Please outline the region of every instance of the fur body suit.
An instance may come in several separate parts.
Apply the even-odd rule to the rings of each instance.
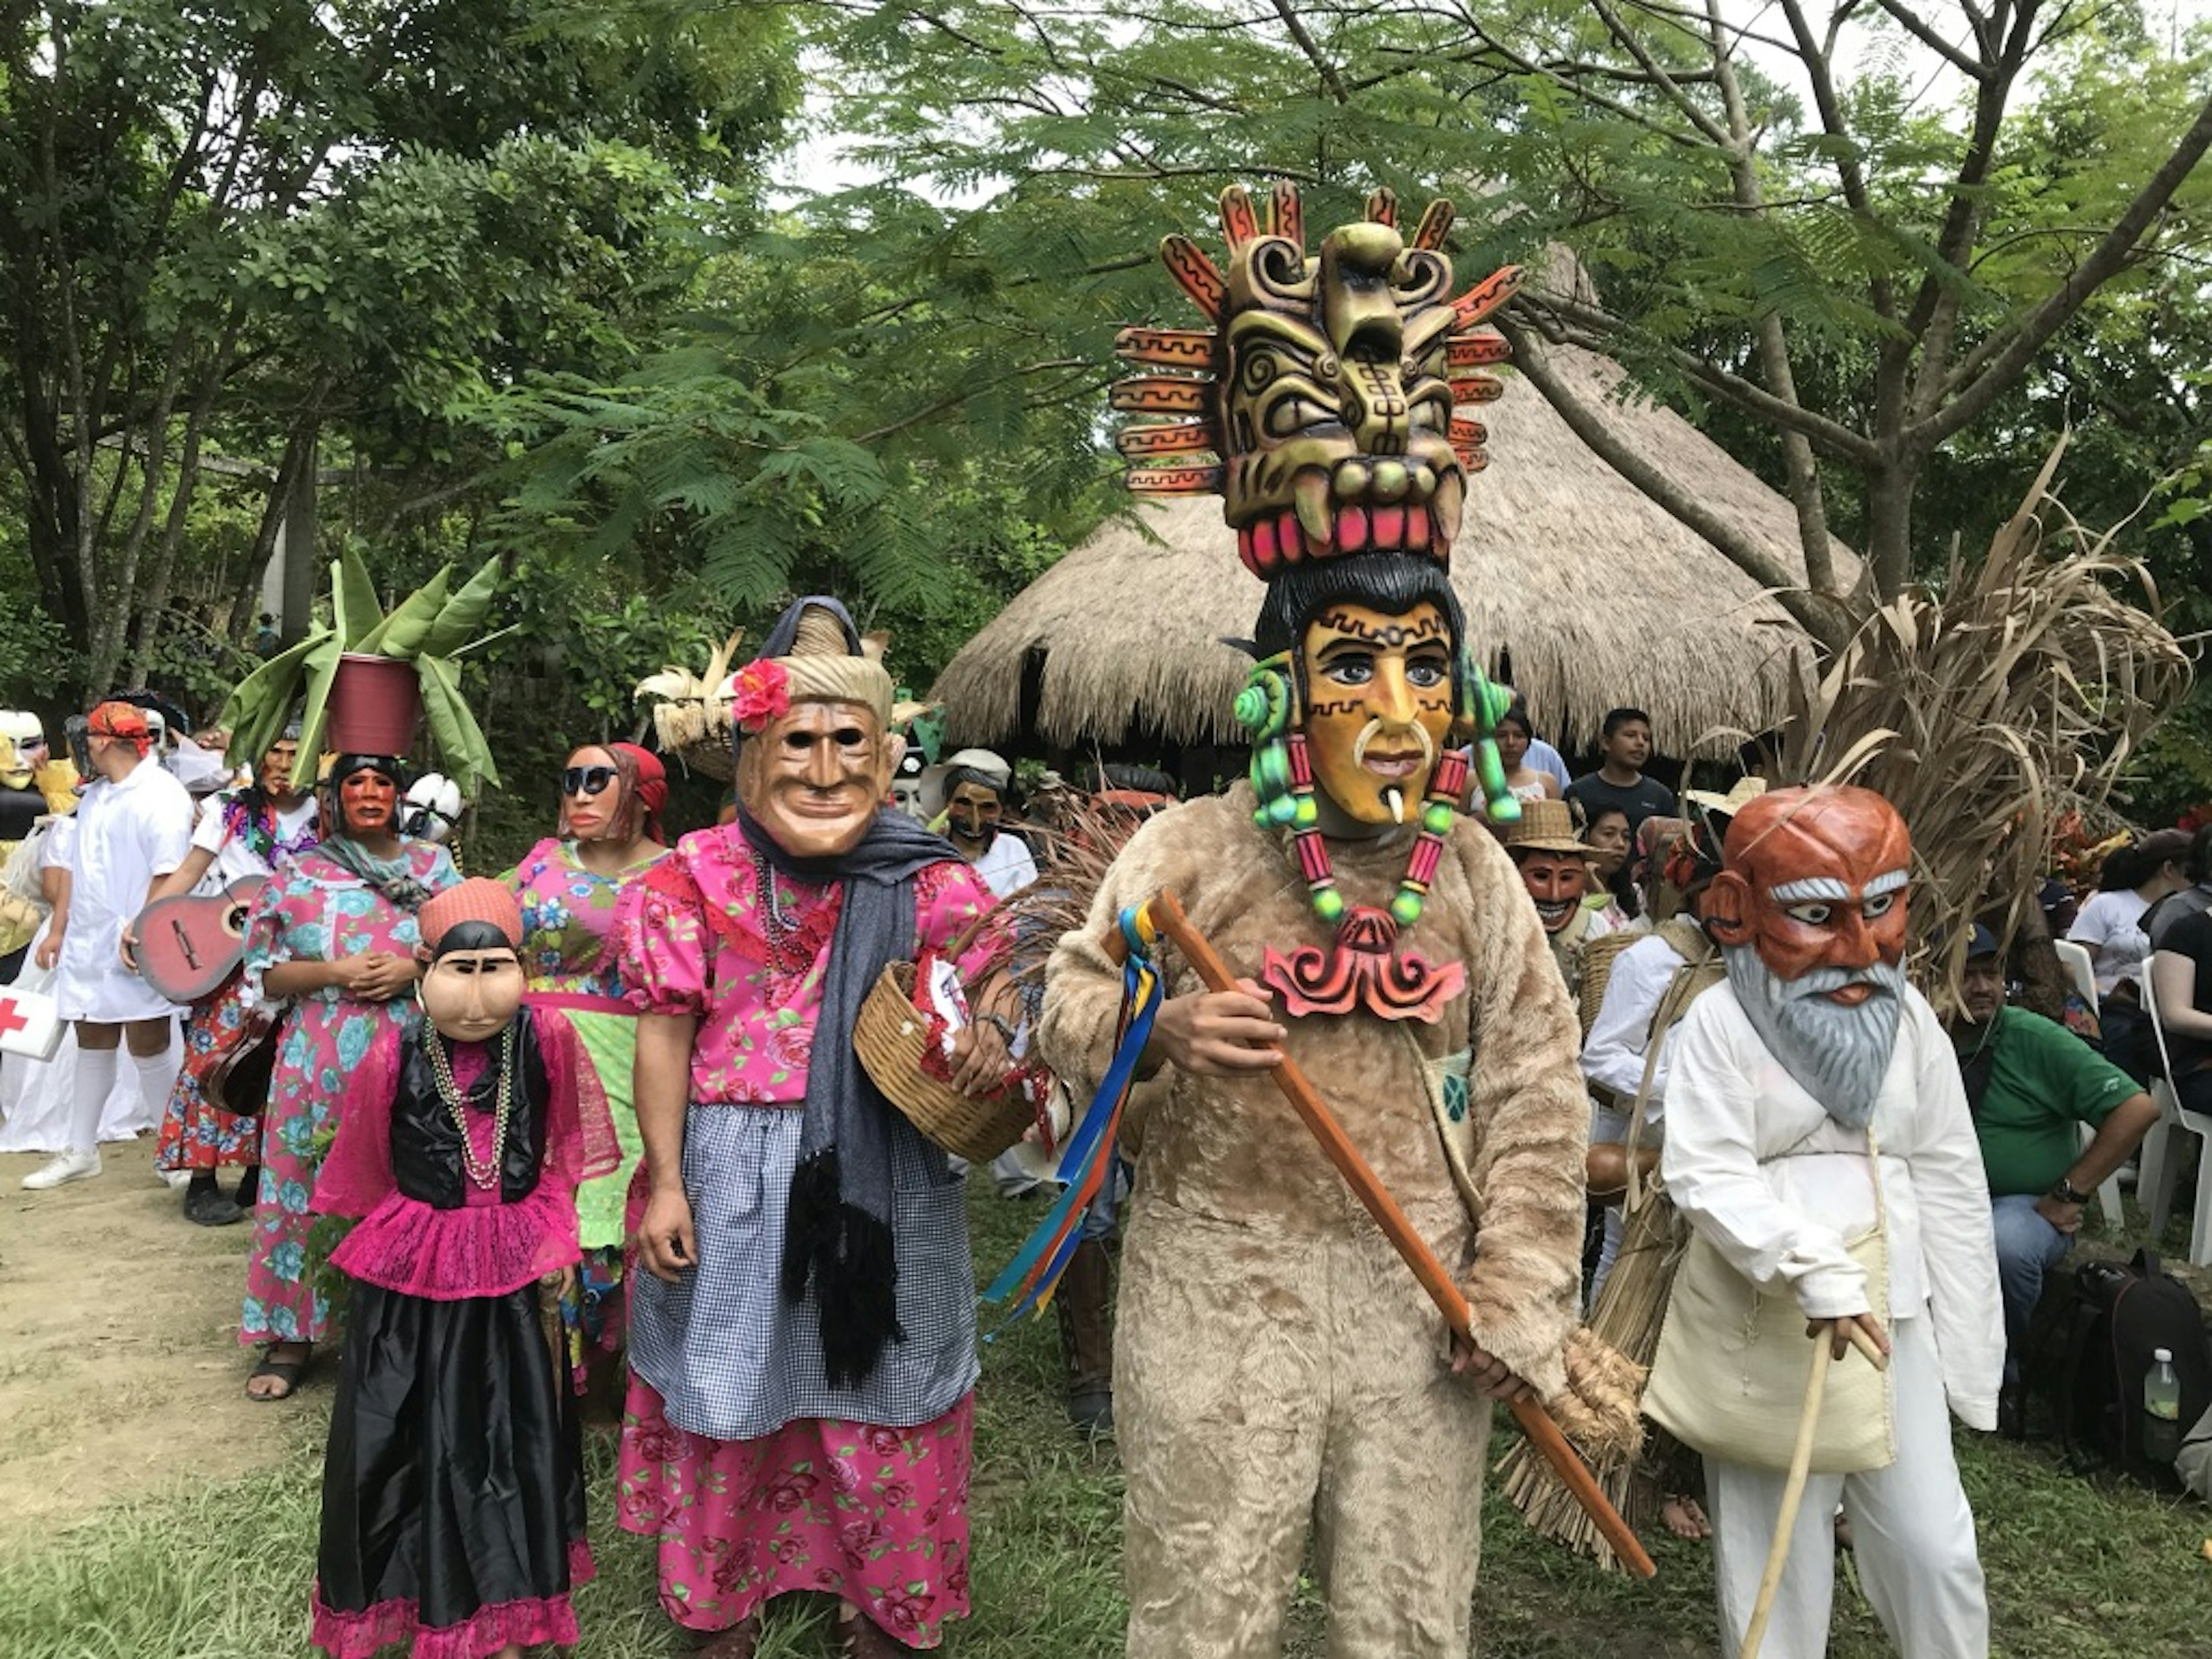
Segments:
[[[1480,1538],[1480,1505],[1492,1407],[1471,1383],[1451,1376],[1446,1324],[1267,1075],[1203,1079],[1166,1069],[1132,1103],[1128,1144],[1141,1146],[1120,1297],[1114,1397],[1125,1470],[1129,1659],[1274,1659],[1310,1521],[1334,1659],[1465,1659]],[[1577,1066],[1578,1024],[1517,872],[1488,832],[1465,820],[1454,826],[1423,916],[1403,942],[1433,963],[1462,962],[1468,987],[1434,1025],[1355,1015],[1288,1019],[1287,1052],[1307,1071],[1384,1183],[1468,1294],[1480,1341],[1553,1402],[1565,1395],[1564,1350],[1577,1318],[1588,1109]],[[1284,835],[1255,828],[1249,787],[1158,815],[1138,832],[1109,872],[1085,932],[1063,937],[1052,963],[1042,1032],[1046,1058],[1082,1095],[1095,1085],[1113,1046],[1121,978],[1100,946],[1117,912],[1170,886],[1236,974],[1256,977],[1267,950],[1327,943]],[[1332,842],[1331,855],[1347,904],[1386,905],[1403,872],[1411,828],[1372,843]],[[1169,996],[1204,988],[1170,951]]]

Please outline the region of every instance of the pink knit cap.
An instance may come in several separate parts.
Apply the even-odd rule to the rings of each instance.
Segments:
[[[442,936],[453,927],[465,921],[483,921],[500,930],[512,945],[519,950],[523,939],[522,919],[515,896],[501,883],[481,877],[469,878],[443,890],[425,902],[417,915],[419,931],[424,949],[434,952]]]

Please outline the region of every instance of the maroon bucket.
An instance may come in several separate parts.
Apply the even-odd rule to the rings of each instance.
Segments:
[[[336,753],[404,757],[412,749],[422,716],[422,698],[418,672],[412,661],[371,654],[345,653],[340,659],[331,695],[326,747]]]

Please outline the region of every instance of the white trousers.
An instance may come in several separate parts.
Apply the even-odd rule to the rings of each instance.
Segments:
[[[1834,1576],[1832,1516],[1840,1501],[1850,1522],[1860,1582],[1893,1648],[1905,1659],[1988,1659],[1988,1607],[1973,1522],[1954,1457],[1949,1416],[1929,1320],[1921,1317],[1899,1321],[1891,1327],[1898,1456],[1887,1469],[1850,1475],[1812,1474],[1808,1482],[1759,1659],[1821,1659],[1827,1650]],[[1709,1455],[1705,1458],[1723,1654],[1735,1659],[1749,1622],[1778,1516],[1785,1474],[1728,1462]]]

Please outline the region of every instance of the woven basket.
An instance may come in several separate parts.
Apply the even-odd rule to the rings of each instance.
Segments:
[[[927,1024],[912,1000],[915,967],[908,962],[888,965],[863,1003],[854,1024],[853,1045],[871,1079],[928,1140],[975,1164],[987,1163],[1016,1143],[1034,1121],[1033,1110],[1018,1087],[999,1096],[970,1099],[921,1069],[929,1039]]]

